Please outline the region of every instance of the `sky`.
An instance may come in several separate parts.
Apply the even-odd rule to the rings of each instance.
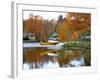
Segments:
[[[23,18],[24,20],[28,19],[30,14],[37,15],[38,15],[44,19],[48,20],[46,19],[50,20],[53,19],[57,20],[59,15],[63,15],[64,18],[66,13],[67,14],[67,12],[65,13],[55,12],[49,12],[37,11],[24,11],[23,14]]]

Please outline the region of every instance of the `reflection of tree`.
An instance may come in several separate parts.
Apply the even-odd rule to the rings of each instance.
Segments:
[[[87,66],[91,66],[91,56],[90,52],[91,54],[90,50],[88,50],[84,52],[84,58],[86,67]]]
[[[42,53],[43,52],[47,49],[45,48],[24,48],[23,51],[24,49],[23,58],[23,63],[27,62],[28,63],[32,63],[30,64],[34,63],[35,64],[34,68],[38,68],[39,66],[38,65],[39,63],[42,67],[42,63],[44,62],[46,55],[44,54],[43,56]]]
[[[59,56],[58,54],[58,60],[60,67],[64,67],[62,66],[68,64],[69,60],[69,54],[67,50],[62,50],[58,51]]]

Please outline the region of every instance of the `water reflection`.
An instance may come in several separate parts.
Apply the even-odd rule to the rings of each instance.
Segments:
[[[86,66],[90,66],[91,64],[91,59],[90,50],[85,49],[79,50],[81,49],[73,50],[55,50],[57,51],[48,48],[42,47],[36,47],[32,48],[24,48],[23,51],[23,69],[28,69],[43,68],[52,68],[67,67],[77,67]]]

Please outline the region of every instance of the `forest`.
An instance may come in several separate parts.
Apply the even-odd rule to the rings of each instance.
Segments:
[[[43,42],[49,41],[47,40],[51,37],[57,37],[55,38],[59,39],[59,41],[63,42],[68,41],[72,41],[81,40],[81,39],[90,37],[91,23],[91,14],[89,13],[77,13],[69,12],[64,14],[67,16],[63,17],[63,15],[59,15],[57,20],[54,19],[48,20],[43,19],[43,17],[39,15],[31,15],[30,14],[29,19],[23,21],[23,32],[26,33],[31,34],[27,36],[29,37],[32,36],[36,37],[34,38],[38,40],[36,41],[45,41]]]

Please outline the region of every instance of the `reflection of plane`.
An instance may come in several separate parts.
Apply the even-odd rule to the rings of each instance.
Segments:
[[[46,42],[40,41],[40,44],[43,45],[52,45],[60,43],[58,42],[60,41],[48,40],[48,42]]]
[[[48,56],[57,57],[58,55],[59,54],[53,53],[48,53]]]

